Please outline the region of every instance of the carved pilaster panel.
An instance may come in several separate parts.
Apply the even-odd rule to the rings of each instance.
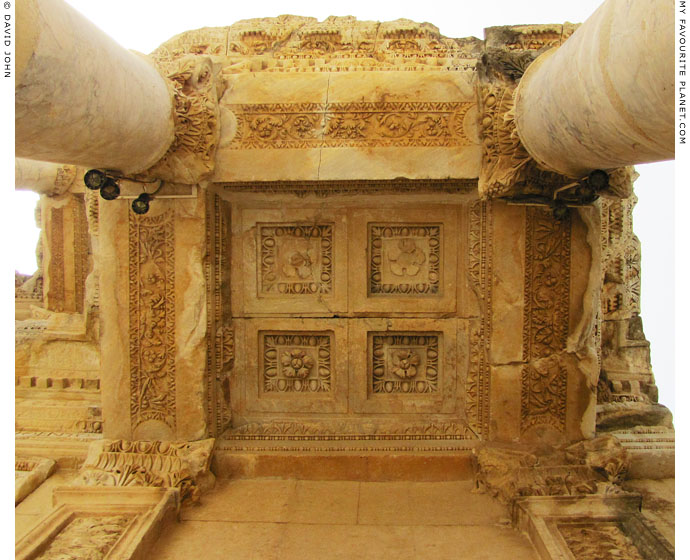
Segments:
[[[175,362],[175,262],[173,211],[167,211],[161,215],[149,217],[129,213],[129,358],[130,380],[130,412],[132,431],[146,421],[161,422],[174,431],[176,425]]]
[[[231,267],[228,241],[230,216],[227,204],[215,195],[208,195],[206,203],[206,247],[207,253],[204,267],[206,283],[208,344],[206,372],[206,419],[208,428],[211,435],[217,436],[227,427],[231,419],[230,400],[230,384],[229,375],[234,363],[235,349],[235,332],[230,320],[229,276]]]
[[[548,210],[529,207],[526,211],[525,274],[523,340],[523,359],[526,363],[522,373],[521,432],[535,425],[549,425],[562,432],[565,428],[565,414],[567,383],[567,372],[557,354],[565,350],[569,326],[570,271],[570,219],[555,220]]]
[[[47,272],[47,281],[46,306],[50,311],[80,313],[84,311],[85,284],[89,266],[90,250],[86,219],[86,209],[83,195],[68,195],[68,199],[57,202],[43,198],[45,222],[44,226],[49,257]]]
[[[468,272],[470,283],[479,302],[480,310],[479,320],[471,323],[469,331],[469,367],[465,387],[465,407],[469,425],[480,437],[489,438],[490,371],[487,357],[491,336],[492,302],[492,283],[490,279],[492,275],[492,215],[491,202],[477,201],[469,206],[468,235]]]
[[[60,312],[65,311],[65,266],[64,243],[64,208],[61,207],[57,208],[52,208],[49,212],[49,239],[50,263],[48,269],[49,287],[46,296],[48,309]]]
[[[72,207],[72,216],[74,227],[74,295],[75,312],[81,313],[84,311],[86,278],[88,273],[88,268],[90,251],[85,201],[80,197],[75,200],[75,204]]]

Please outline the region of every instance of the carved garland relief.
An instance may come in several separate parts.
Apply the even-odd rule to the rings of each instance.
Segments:
[[[231,104],[225,105],[237,116],[237,133],[229,147],[238,149],[348,147],[463,146],[473,144],[464,129],[464,119],[473,102],[358,102],[321,104],[314,103],[276,104]]]
[[[172,210],[158,216],[150,217],[138,217],[130,211],[129,218],[129,312],[130,410],[132,430],[149,419],[162,422],[174,431],[176,424],[175,369],[175,289],[174,223]]]
[[[566,388],[567,372],[557,354],[565,349],[567,340],[569,323],[570,236],[570,220],[569,216],[560,221],[554,219],[548,210],[527,207],[526,211],[525,278],[523,339],[523,358],[526,363],[522,372],[521,432],[534,425],[549,425],[560,431],[565,430]]]

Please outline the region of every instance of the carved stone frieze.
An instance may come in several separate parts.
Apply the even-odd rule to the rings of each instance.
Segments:
[[[490,27],[485,29],[485,38],[487,47],[491,49],[505,49],[509,51],[541,51],[560,46],[564,41],[568,39],[579,26],[579,24],[564,23],[566,24],[536,24],[501,26]]]
[[[465,116],[473,104],[469,102],[355,102],[321,104],[311,103],[257,104],[235,104],[225,105],[235,114],[237,121],[237,132],[229,146],[233,149],[338,148],[347,147],[465,146],[473,143],[464,125]]]
[[[214,171],[214,157],[220,134],[220,113],[218,102],[224,90],[223,82],[220,76],[220,68],[208,57],[191,56],[180,59],[173,68],[169,68],[166,76],[172,90],[174,113],[174,139],[165,156],[147,171],[146,175],[172,182],[188,184],[195,184],[209,176]]]
[[[597,523],[563,523],[558,525],[558,530],[567,544],[568,548],[575,558],[618,558],[622,560],[645,560],[630,538],[624,533],[620,525],[614,522],[606,523],[599,522]]]
[[[565,430],[567,383],[567,372],[559,353],[565,350],[569,329],[570,267],[571,226],[569,217],[559,220],[554,219],[550,212],[528,206],[526,213],[525,265],[523,343],[523,360],[527,363],[523,366],[522,377],[521,432],[533,426],[546,424],[561,432]]]
[[[481,41],[475,38],[455,39],[443,37],[434,25],[402,19],[389,22],[358,21],[353,17],[331,16],[320,22],[315,18],[286,15],[272,18],[242,20],[228,27],[207,28],[185,32],[162,44],[152,55],[161,65],[169,66],[176,60],[189,54],[208,55],[223,63],[223,73],[256,72],[321,72],[395,70],[470,70],[481,48]]]
[[[253,422],[229,429],[223,436],[223,440],[261,441],[265,440],[286,441],[361,441],[434,440],[438,439],[459,440],[476,440],[476,435],[464,425],[456,422],[436,422],[405,424],[395,423],[390,425],[363,427],[360,422],[342,422],[337,425],[313,422],[277,421]]]
[[[149,217],[129,213],[129,350],[130,372],[130,413],[133,431],[142,423],[151,420],[163,423],[173,430],[176,426],[175,361],[175,272],[174,227],[172,211],[168,211],[160,215]]]
[[[298,183],[290,181],[235,182],[219,184],[225,192],[234,193],[290,194],[300,198],[311,196],[322,198],[343,195],[398,194],[440,193],[461,194],[474,192],[478,186],[476,180],[440,180],[436,181],[395,179],[395,181],[373,181],[365,180],[335,181],[302,181]]]
[[[38,560],[61,560],[67,558],[87,558],[91,560],[100,560],[105,558],[136,517],[131,515],[79,515],[71,521],[59,532],[42,553],[34,557]]]
[[[75,484],[91,486],[115,486],[120,487],[135,486],[179,488],[182,500],[197,501],[202,490],[214,479],[209,469],[215,439],[208,439],[194,442],[132,441],[120,440],[102,440],[92,443],[88,454]]]

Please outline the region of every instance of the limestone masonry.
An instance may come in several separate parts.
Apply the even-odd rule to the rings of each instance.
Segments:
[[[405,20],[370,22],[348,17],[312,18],[287,15],[183,32],[146,55],[124,49],[61,0],[25,0],[17,3],[16,187],[38,191],[39,269],[32,277],[16,276],[16,557],[21,559],[356,558],[504,558],[657,560],[674,558],[674,431],[670,411],[660,404],[640,315],[640,244],[633,231],[635,164],[673,158],[672,0],[607,0],[585,23],[487,27],[484,39],[443,37],[433,25]]]

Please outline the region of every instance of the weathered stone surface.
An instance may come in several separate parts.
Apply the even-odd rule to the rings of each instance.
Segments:
[[[68,555],[87,540],[97,556],[140,557],[179,499],[192,503],[219,476],[364,481],[455,481],[469,478],[474,450],[479,486],[514,506],[515,524],[528,529],[540,555],[607,554],[617,548],[630,557],[667,558],[671,549],[652,524],[669,529],[667,499],[654,520],[636,514],[639,499],[620,491],[625,477],[673,475],[671,418],[658,401],[640,317],[640,248],[632,230],[632,168],[610,170],[608,188],[593,192],[594,178],[574,180],[542,169],[521,141],[515,115],[515,92],[548,47],[567,48],[572,24],[489,28],[485,40],[444,38],[433,25],[400,20],[382,23],[283,16],[182,33],[150,55],[162,77],[138,76],[164,85],[168,127],[142,120],[152,137],[130,158],[130,136],[112,153],[116,168],[140,172],[139,179],[166,179],[141,216],[129,209],[143,185],[123,178],[120,200],[104,201],[77,181],[48,188],[41,202],[42,264],[33,279],[19,279],[16,360],[17,453],[75,467],[86,457],[68,507],[59,507],[43,521],[24,511],[20,557]],[[381,492],[392,513],[441,520],[430,500],[398,506]],[[363,519],[376,523],[388,515],[371,513],[371,491],[362,510]],[[105,98],[99,119],[121,110]],[[433,542],[424,536],[417,550],[433,555]],[[30,180],[45,190],[40,172]],[[64,183],[73,169],[63,166]]]
[[[56,465],[54,460],[44,458],[28,457],[17,457],[15,460],[15,506],[39,486],[54,472]]]
[[[129,487],[133,486],[175,488],[179,490],[181,500],[195,502],[199,500],[201,492],[213,486],[214,477],[209,470],[214,443],[213,439],[194,442],[133,441],[105,439],[92,444],[79,476],[75,481],[75,485]]]
[[[630,460],[625,450],[616,438],[609,436],[602,436],[595,439],[556,448],[548,446],[484,446],[475,450],[477,469],[476,479],[479,488],[508,503],[522,496],[578,496],[594,494],[613,494],[621,492],[619,485],[625,478],[629,468]]]

